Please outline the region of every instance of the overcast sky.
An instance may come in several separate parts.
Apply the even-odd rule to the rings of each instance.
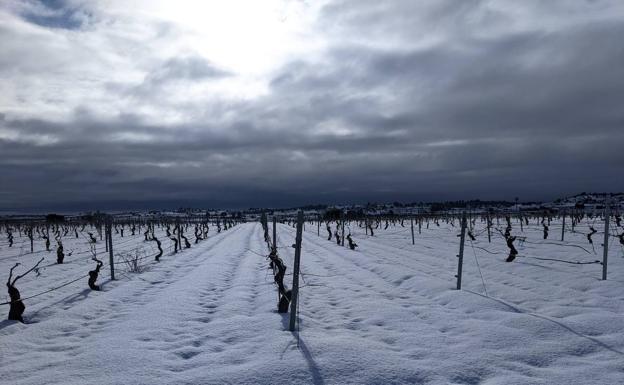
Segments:
[[[220,1],[77,1],[0,1],[0,210],[67,210],[193,206],[234,208],[346,202],[469,199],[547,200],[584,191],[624,191],[624,0],[475,1],[470,0]]]

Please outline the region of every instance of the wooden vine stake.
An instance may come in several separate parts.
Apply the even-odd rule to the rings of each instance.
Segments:
[[[112,219],[108,219],[107,223],[106,224],[106,233],[108,248],[109,256],[109,260],[111,276],[111,280],[115,280],[114,269],[113,245],[112,238]]]
[[[345,218],[344,211],[341,210],[341,227],[342,231],[341,246],[344,246],[345,233],[344,224]]]
[[[177,238],[180,251],[182,247],[180,246],[182,245],[181,238],[181,228],[180,221],[181,220],[177,219],[176,227],[177,231]]]
[[[34,251],[33,239],[32,226],[31,226],[28,231],[28,236],[30,240],[30,245],[31,253],[35,252]]]
[[[461,226],[460,241],[460,245],[459,254],[457,255],[458,259],[457,282],[457,290],[461,290],[462,279],[463,259],[464,247],[466,227],[466,214],[464,211],[462,214]]]
[[[604,237],[603,252],[603,261],[602,280],[607,280],[607,273],[608,251],[609,231],[609,227],[610,207],[609,196],[607,195],[605,199],[605,210],[604,214],[605,218]]]
[[[320,223],[321,219],[320,218],[320,214],[317,219],[317,236],[320,236]]]
[[[276,225],[276,218],[277,217],[273,216],[272,221],[272,232],[273,236],[272,240],[273,244],[272,246],[272,250],[275,254],[277,251],[277,244]]]
[[[291,304],[289,328],[291,332],[295,331],[298,295],[301,250],[302,236],[303,216],[303,212],[300,210],[297,217],[297,222],[295,244],[295,255],[294,262],[293,279],[291,299]]]

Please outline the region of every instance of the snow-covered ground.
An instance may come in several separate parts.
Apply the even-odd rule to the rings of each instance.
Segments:
[[[624,258],[616,239],[612,240],[608,281],[601,281],[601,264],[578,265],[536,258],[591,262],[602,258],[601,234],[594,235],[596,255],[586,241],[587,224],[576,227],[581,233],[566,233],[566,242],[559,242],[560,229],[553,223],[549,240],[542,240],[542,227],[534,222],[522,232],[515,222],[513,234],[527,237],[525,243],[516,242],[520,255],[513,263],[504,263],[508,248],[498,232],[489,244],[481,222],[477,222],[477,241],[466,241],[462,292],[454,290],[459,242],[457,223],[424,226],[413,246],[408,221],[403,228],[398,224],[377,228],[373,238],[352,223],[350,231],[359,247],[355,252],[329,241],[323,224],[318,237],[316,224],[307,223],[303,239],[299,334],[287,332],[287,315],[276,314],[277,294],[265,256],[266,248],[260,223],[246,223],[217,234],[212,227],[209,238],[175,255],[168,249],[159,263],[150,263],[142,273],[120,273],[117,281],[109,281],[106,264],[101,275],[102,292],[89,291],[85,279],[26,301],[26,324],[0,321],[0,384],[279,384],[392,384],[396,383],[485,384],[624,384]],[[10,267],[19,260],[26,269],[44,255],[46,268],[17,282],[23,298],[66,283],[93,268],[85,239],[65,239],[65,251],[75,250],[64,265],[55,265],[56,253],[40,251],[30,255],[27,242],[20,257],[20,239],[12,249],[0,241],[0,272],[5,282]],[[279,253],[292,273],[294,228],[278,224]],[[115,233],[115,251],[132,250],[143,247],[148,254],[153,253],[154,242],[144,243],[142,234],[122,239]],[[0,306],[4,319],[9,307]]]

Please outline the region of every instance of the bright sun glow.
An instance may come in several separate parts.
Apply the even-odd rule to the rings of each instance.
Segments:
[[[301,2],[277,0],[249,1],[241,0],[218,1],[145,1],[133,4],[148,18],[159,20],[174,26],[183,35],[178,49],[194,51],[218,66],[242,76],[261,76],[268,73],[286,60],[296,57],[309,50],[312,45],[319,44],[312,39],[310,31],[315,9]],[[111,11],[128,12],[128,5],[124,3],[107,9]]]

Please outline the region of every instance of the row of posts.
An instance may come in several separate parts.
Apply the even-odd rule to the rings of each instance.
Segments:
[[[608,195],[605,201],[604,217],[605,219],[604,228],[603,253],[602,270],[602,280],[607,280],[608,264],[609,229],[610,227],[610,201]],[[457,274],[456,276],[457,280],[457,290],[461,290],[463,267],[463,260],[465,237],[467,223],[466,212],[463,212],[461,219],[460,246],[459,248]],[[565,213],[564,211],[562,221],[562,226],[561,241],[564,241],[565,227]],[[487,221],[488,242],[491,242],[490,228],[491,222],[488,214]],[[413,222],[412,224],[412,241],[414,245]]]
[[[303,213],[300,209],[297,218],[295,245],[295,254],[293,270],[293,280],[290,305],[290,311],[289,330],[294,332],[296,325],[300,267],[301,249],[303,226]],[[456,286],[457,290],[461,290],[462,282],[464,249],[467,224],[466,212],[462,212],[461,221],[460,244],[459,248],[457,274],[457,282]],[[610,203],[607,197],[604,214],[605,220],[603,248],[602,279],[607,280],[608,264],[609,219],[610,215]],[[105,223],[105,229],[106,247],[109,254],[109,260],[111,280],[115,280],[114,261],[112,235],[112,221],[108,219]],[[274,250],[277,246],[276,218],[273,217],[273,244]],[[411,228],[412,244],[415,244],[414,231],[414,222],[411,218]],[[344,246],[344,218],[341,219],[342,243]],[[490,220],[488,215],[487,221],[488,237],[488,241],[491,241],[490,230]],[[562,242],[564,238],[565,226],[565,215],[564,213],[562,227]],[[320,220],[318,223],[317,231],[320,236]],[[419,233],[420,231],[420,220],[419,222]]]
[[[106,250],[109,254],[109,258],[110,272],[111,280],[115,280],[114,257],[113,249],[112,232],[112,219],[109,218],[105,221],[104,226],[105,231],[104,232],[105,244]],[[177,234],[178,244],[181,245],[181,231],[178,231]],[[177,224],[178,228],[181,226],[178,220]]]
[[[343,212],[341,212],[341,233],[342,231],[341,237],[342,235],[341,242],[341,246],[344,246],[344,241],[345,237],[344,232],[345,232],[344,225],[345,221]],[[414,219],[410,217],[412,245],[416,244],[415,243],[414,226]],[[320,236],[320,226],[321,220],[319,215],[317,222],[317,236]],[[418,223],[418,229],[419,235],[421,232],[421,222],[419,218]],[[366,231],[368,232],[368,226],[367,228],[368,223],[366,223],[365,226]]]
[[[297,315],[297,305],[299,286],[300,263],[303,225],[303,211],[298,211],[297,221],[295,243],[295,254],[293,270],[293,281],[291,294],[289,328],[290,332],[295,331]],[[109,260],[111,280],[115,280],[114,262],[114,258],[112,236],[112,221],[108,219],[105,223],[105,229],[106,247],[109,254]],[[276,218],[273,217],[273,247],[276,252],[277,242]]]

